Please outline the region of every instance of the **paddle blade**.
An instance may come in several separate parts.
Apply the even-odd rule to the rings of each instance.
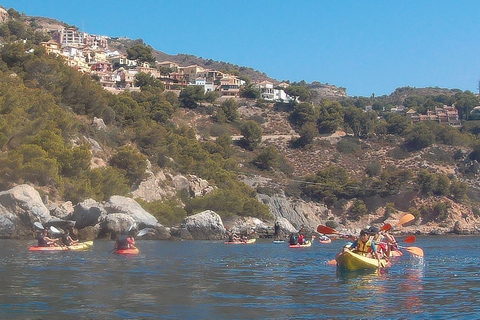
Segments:
[[[34,226],[39,229],[43,230],[44,228],[44,226],[39,222],[34,222]]]
[[[416,241],[416,237],[413,235],[409,236],[407,236],[404,240],[404,242],[409,243],[414,243]]]
[[[391,229],[392,228],[391,224],[387,223],[386,224],[385,223],[381,229],[381,231],[387,231]]]
[[[150,232],[150,228],[145,228],[141,230],[140,231],[137,235],[137,237],[141,237],[141,236],[145,235]]]
[[[50,231],[55,234],[59,234],[63,232],[59,230],[53,226],[50,226]]]
[[[336,266],[337,264],[336,260],[334,259],[330,260],[326,262],[327,265]]]
[[[417,256],[422,257],[424,256],[424,250],[418,247],[406,247],[405,250],[412,254]]]
[[[399,226],[400,226],[415,219],[416,218],[412,215],[414,214],[405,214],[407,215],[402,216],[397,224]]]
[[[340,234],[339,232],[334,229],[323,225],[319,225],[317,228],[317,230],[319,233],[326,234]]]

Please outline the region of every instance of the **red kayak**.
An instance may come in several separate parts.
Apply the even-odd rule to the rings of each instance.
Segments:
[[[139,254],[139,249],[137,248],[131,248],[127,249],[120,249],[114,250],[114,253],[117,254],[130,255],[134,255]]]
[[[39,246],[31,246],[27,249],[30,251],[67,251],[69,250],[68,247],[64,246],[51,246],[47,247]]]

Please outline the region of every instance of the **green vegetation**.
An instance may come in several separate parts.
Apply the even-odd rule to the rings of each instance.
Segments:
[[[139,202],[164,224],[177,224],[187,215],[208,209],[214,210],[223,216],[235,215],[271,218],[268,208],[256,199],[256,192],[239,180],[238,173],[253,172],[289,180],[294,170],[276,146],[262,143],[263,128],[273,103],[260,99],[260,93],[243,72],[248,70],[243,67],[225,65],[223,69],[248,81],[239,94],[246,99],[256,99],[255,106],[263,109],[262,114],[240,119],[238,100],[232,98],[216,104],[219,92],[205,92],[202,86],[185,86],[178,96],[173,92],[167,92],[163,83],[149,74],[138,73],[134,80],[140,91],[126,91],[114,96],[104,90],[98,81],[67,66],[62,58],[47,54],[38,43],[51,39],[48,35],[35,31],[36,21],[26,26],[17,11],[9,10],[10,19],[0,26],[0,36],[4,44],[0,50],[0,187],[4,189],[19,183],[31,183],[50,191],[51,196],[75,202],[90,198],[102,201],[115,194],[126,195],[145,177],[148,162],[154,172],[163,168],[186,174],[198,175],[217,188],[202,198],[191,198],[183,193],[165,201]],[[413,155],[419,159],[444,164],[458,164],[459,172],[472,177],[478,173],[480,157],[480,123],[471,112],[480,102],[475,94],[458,90],[438,90],[438,94],[421,94],[413,88],[400,88],[388,97],[344,97],[340,99],[320,99],[315,90],[323,84],[291,83],[284,91],[298,100],[289,104],[278,102],[273,109],[284,114],[299,137],[291,140],[292,152],[303,152],[317,146],[326,146],[325,151],[338,150],[327,166],[302,177],[303,182],[287,183],[286,194],[322,202],[333,208],[344,210],[351,219],[358,219],[367,213],[366,198],[373,196],[387,197],[407,191],[416,191],[423,197],[436,197],[441,200],[433,205],[411,210],[418,217],[438,221],[446,217],[451,201],[464,202],[475,196],[466,183],[452,174],[447,175],[430,168],[418,169],[400,161]],[[463,128],[442,125],[433,121],[415,123],[403,112],[391,112],[399,105],[423,114],[445,105],[455,106],[463,123]],[[340,158],[359,158],[363,151],[380,144],[389,147],[384,156],[394,160],[384,166],[376,159],[367,159],[357,173],[338,163]],[[126,49],[128,58],[154,65],[153,48],[136,39]],[[190,127],[187,121],[176,121],[183,114],[206,116],[211,123],[203,128]],[[90,164],[96,160],[90,151],[95,140],[101,145],[100,157],[107,163],[94,169]],[[341,129],[348,135],[335,143],[317,138],[320,134],[329,134]],[[91,124],[94,117],[102,118],[107,125],[105,130],[94,129]],[[387,203],[385,216],[395,213],[393,203]],[[234,144],[232,135],[242,134],[241,142]],[[450,146],[457,151],[446,152],[440,147]],[[159,68],[162,74],[167,75],[174,70]],[[197,135],[217,139],[198,141]]]
[[[219,188],[217,192],[205,198],[192,200],[187,206],[189,214],[205,209],[217,209],[224,214],[232,213],[266,218],[270,215],[266,206],[257,201],[254,190],[240,182],[236,176],[226,170],[234,168],[228,159],[232,154],[232,139],[227,135],[221,135],[214,144],[202,144],[196,140],[195,133],[191,128],[172,125],[172,116],[179,107],[194,108],[205,98],[203,91],[194,86],[185,88],[179,99],[165,91],[162,84],[147,74],[138,74],[136,80],[141,92],[126,92],[116,95],[109,94],[87,75],[81,74],[66,66],[60,58],[46,55],[44,50],[32,43],[7,43],[0,50],[0,142],[3,151],[0,155],[0,187],[7,188],[19,183],[32,183],[52,189],[52,196],[77,202],[90,197],[100,201],[114,194],[125,195],[144,178],[147,158],[154,167],[170,167],[183,173],[197,174]],[[162,222],[178,222],[185,214],[175,201],[167,201],[161,204],[150,204]],[[86,136],[97,140],[106,148],[105,157],[110,153],[109,162],[106,167],[91,169],[90,164],[92,157]],[[236,102],[227,100],[221,107],[226,121],[237,121]],[[105,131],[93,130],[90,124],[94,117],[102,117],[109,126]],[[262,136],[254,126],[251,133],[246,133],[249,146],[256,146]],[[131,59],[134,54],[141,55],[148,61],[148,47],[137,46],[130,51]]]

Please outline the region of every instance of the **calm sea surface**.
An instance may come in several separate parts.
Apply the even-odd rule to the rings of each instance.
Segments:
[[[96,241],[92,250],[85,252],[28,252],[27,248],[36,241],[0,240],[0,319],[318,319],[480,319],[479,236],[432,236],[418,238],[412,246],[422,247],[426,253],[423,260],[414,257],[407,252],[387,271],[380,273],[358,273],[338,274],[335,268],[326,264],[343,245],[344,241],[335,241],[328,245],[316,243],[310,248],[289,249],[287,244],[275,244],[270,240],[259,240],[253,245],[226,245],[221,242],[203,241],[187,241],[177,242],[136,240],[141,252],[138,256],[118,256],[108,252],[113,246],[113,241]]]

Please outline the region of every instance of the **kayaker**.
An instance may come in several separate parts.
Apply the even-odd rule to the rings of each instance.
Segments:
[[[380,232],[380,231],[377,227],[371,226],[369,229],[369,231],[371,238],[377,249],[382,256],[388,257],[387,252],[387,248],[386,243],[382,242],[383,238],[383,236]]]
[[[239,236],[235,233],[231,231],[230,231],[228,235],[228,242],[239,242],[241,240]]]
[[[39,248],[40,247],[46,247],[55,246],[58,239],[55,239],[48,237],[48,229],[45,228],[38,236],[37,239]]]
[[[274,227],[274,236],[277,241],[280,240],[281,236],[280,225],[279,226],[278,222],[275,222]]]
[[[135,248],[135,241],[133,237],[129,235],[128,235],[126,231],[122,231],[119,237],[115,243],[115,249],[118,250],[123,250],[133,248]]]
[[[303,245],[305,244],[305,238],[304,234],[300,234],[298,238],[298,244]]]
[[[361,230],[359,239],[354,242],[348,247],[344,249],[351,250],[355,250],[355,252],[371,258],[376,257],[378,261],[378,266],[381,267],[381,257],[374,242],[370,236],[370,233],[368,229]]]
[[[297,245],[298,243],[298,237],[297,235],[292,233],[291,235],[290,233],[289,244],[292,245]]]
[[[68,230],[65,230],[62,236],[61,240],[64,245],[69,246],[74,244],[78,244],[78,240],[73,240],[70,235]]]
[[[387,247],[387,255],[390,256],[390,252],[393,251],[398,250],[398,245],[396,240],[394,236],[387,231],[389,230],[385,231],[384,230],[383,234],[387,242],[386,249]]]

